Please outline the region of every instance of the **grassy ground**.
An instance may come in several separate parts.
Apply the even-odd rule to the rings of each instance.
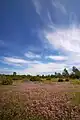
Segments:
[[[74,79],[72,80],[71,78],[70,83],[76,85],[76,84],[80,85],[80,80],[76,79]]]
[[[51,82],[49,84],[49,80],[47,83],[38,83],[28,82],[24,83],[20,82],[21,83],[16,83],[10,86],[0,86],[0,120],[80,120],[80,85],[76,83],[77,82],[71,80],[70,82],[62,82],[64,83],[53,82],[55,83]]]

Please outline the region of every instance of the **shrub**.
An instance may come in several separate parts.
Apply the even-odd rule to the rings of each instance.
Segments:
[[[58,82],[63,82],[64,80],[60,78],[59,77]]]
[[[68,77],[67,79],[65,79],[66,82],[70,82],[69,81]]]
[[[46,78],[46,80],[51,80],[51,78]]]
[[[12,79],[10,79],[8,78],[7,80],[6,76],[2,76],[1,79],[2,79],[1,82],[2,85],[12,85],[13,83]]]
[[[27,79],[23,79],[22,82],[29,82],[31,80]]]
[[[41,78],[40,77],[32,76],[30,79],[30,81],[41,81]]]

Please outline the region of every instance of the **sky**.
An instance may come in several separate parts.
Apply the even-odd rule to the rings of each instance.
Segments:
[[[54,74],[54,72],[62,72],[64,68],[66,68],[70,71],[73,65],[79,68],[80,68],[80,0],[0,0],[0,73],[8,74],[12,74],[14,71],[18,74],[29,74],[33,75],[42,74]]]

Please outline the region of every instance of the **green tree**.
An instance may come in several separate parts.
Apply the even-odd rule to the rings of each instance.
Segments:
[[[15,72],[13,72],[13,76],[16,76],[17,73]]]
[[[62,73],[63,76],[65,77],[69,77],[69,74],[67,69],[65,68]]]
[[[78,67],[77,69],[74,65],[72,68],[73,73],[79,72]]]
[[[79,69],[74,66],[73,65],[72,71],[75,77],[75,78],[79,79],[80,77],[80,73]]]
[[[62,77],[61,73],[59,73],[55,72],[55,77],[57,78],[61,78]]]

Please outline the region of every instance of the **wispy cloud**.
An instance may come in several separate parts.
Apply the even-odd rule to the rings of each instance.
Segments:
[[[61,1],[53,0],[52,1],[52,3],[55,8],[61,10],[61,12],[64,12],[62,13],[67,14],[67,11],[65,7],[62,3],[59,2]]]
[[[24,66],[24,65],[29,63],[29,61],[16,57],[3,57],[3,59],[1,61],[0,59],[1,63],[13,66],[13,67],[17,66],[15,67],[20,67]]]
[[[69,27],[71,28],[66,29],[68,28],[60,29],[58,29],[54,32],[45,32],[45,35],[44,33],[46,40],[48,40],[49,43],[54,47],[56,48],[54,49],[61,49],[66,51],[79,53],[80,51],[80,28],[72,27],[73,28]]]
[[[36,11],[38,14],[39,16],[41,12],[41,8],[40,1],[39,0],[32,0],[34,5],[36,9]]]
[[[23,64],[28,62],[27,61],[23,59],[16,58],[10,57],[4,57],[4,61],[7,62],[14,63],[17,64],[15,63],[19,64]]]
[[[64,4],[62,3],[60,2],[62,1],[56,0],[49,0],[51,1],[46,0],[42,1],[43,0],[32,0],[36,11],[40,17],[42,21],[46,27],[49,26],[51,27],[51,25],[54,25],[54,21],[57,19],[58,13],[62,12],[60,13],[66,15],[67,15],[67,9],[66,9]]]
[[[4,62],[7,64],[15,66],[17,66],[17,70],[16,68],[15,70],[13,69],[5,69],[7,68],[0,70],[2,71],[1,73],[11,74],[14,70],[15,71],[19,74],[33,74],[31,75],[44,74],[42,73],[46,74],[53,73],[54,75],[54,72],[62,72],[65,67],[69,69],[75,64],[78,66],[77,62],[78,63],[80,63],[79,61],[80,59],[80,55],[76,55],[76,57],[74,56],[71,57],[71,56],[67,58],[66,56],[46,56],[46,57],[51,59],[61,61],[56,63],[55,62],[51,62],[47,61],[47,63],[43,63],[42,61],[38,61],[34,60],[35,61],[29,61],[22,59],[10,57],[4,58]],[[23,65],[20,67],[17,65]],[[60,62],[62,61],[64,60],[64,62]]]
[[[40,62],[41,61],[34,60],[30,60],[22,59],[18,57],[3,57],[3,60],[0,60],[2,63],[14,66],[15,68],[15,66],[18,67],[24,67],[25,68],[32,65],[33,64],[39,64]]]
[[[27,52],[29,53],[25,53],[25,56],[28,58],[33,59],[36,58],[34,59],[38,58],[41,58],[41,56],[33,53],[31,52]]]
[[[5,44],[3,40],[0,40],[0,46],[4,46]]]
[[[23,73],[26,74],[24,73],[29,74],[35,75],[39,74],[43,74],[44,73],[45,74],[54,73],[55,71],[60,72],[62,71],[65,66],[66,68],[66,64],[61,64],[57,63],[59,64],[55,63],[45,63],[47,64],[43,63],[39,63],[37,64],[33,64],[29,67],[28,68],[23,70],[24,71],[18,71],[19,74]]]
[[[68,57],[64,56],[54,56],[50,55],[52,56],[48,56],[44,57],[47,58],[58,61],[68,60]]]
[[[80,26],[77,22],[77,18],[76,13],[73,12],[69,10],[65,6],[62,2],[63,1],[55,0],[51,0],[50,3],[52,3],[47,6],[49,7],[47,7],[43,4],[39,4],[41,5],[42,11],[40,9],[40,14],[39,14],[42,19],[44,24],[45,26],[47,26],[40,30],[42,31],[39,30],[39,38],[42,40],[44,40],[44,46],[49,46],[54,50],[52,51],[56,50],[65,54],[59,55],[59,56],[50,55],[45,57],[46,58],[54,60],[59,62],[60,61],[66,61],[64,62],[69,68],[70,64],[71,66],[74,65],[80,64],[80,35]],[[59,16],[59,13],[62,12],[64,17],[69,23],[67,26],[65,21],[65,24],[66,25],[62,25],[61,23],[61,27],[56,24],[55,25],[54,19],[51,18],[54,18],[54,16],[56,20],[58,18],[57,15]],[[51,10],[55,11],[54,12],[54,14],[51,13]],[[45,14],[42,14],[43,10]],[[39,2],[40,3],[40,0],[36,0]],[[37,7],[35,4],[35,8]],[[45,8],[45,12],[44,10],[43,8]],[[60,21],[62,19],[61,17]],[[63,20],[64,23],[65,20]],[[55,15],[56,12],[56,17]]]
[[[56,71],[57,71],[61,72],[66,65],[65,63],[60,63],[50,62],[44,63],[41,61],[35,61],[37,60],[32,61],[28,61],[26,60],[13,57],[4,57],[4,58],[3,62],[9,65],[13,65],[14,67],[17,66],[17,70],[16,68],[15,71],[19,74],[30,74],[34,75],[38,74],[42,74],[45,73],[43,74],[54,73]],[[14,69],[10,70],[12,69],[2,69],[2,72],[8,73],[12,73],[14,70]],[[19,66],[20,64],[21,66],[22,67]]]
[[[9,65],[17,66],[17,68],[24,66],[24,69],[22,68],[15,71],[21,74],[34,74],[32,75],[47,73],[54,73],[55,71],[59,72],[63,70],[64,67],[68,67],[67,68],[74,66],[72,65],[76,65],[80,64],[80,26],[77,26],[75,21],[76,19],[77,18],[75,13],[69,12],[66,8],[65,4],[63,4],[61,0],[32,0],[35,10],[43,25],[39,28],[35,30],[39,38],[39,40],[41,40],[44,45],[44,49],[46,48],[49,55],[45,55],[45,51],[44,50],[44,55],[43,59],[42,56],[38,54],[34,54],[39,52],[41,48],[37,47],[34,48],[29,46],[26,51],[31,51],[29,52],[23,53],[25,58],[26,59],[24,59],[17,57],[4,57],[3,62]],[[54,55],[50,53],[54,51],[56,51],[64,53],[64,54]],[[53,50],[49,52],[48,50],[49,47]],[[70,23],[67,25],[68,21]],[[50,61],[54,60],[51,63]],[[1,39],[0,42],[1,43],[2,43]],[[57,61],[58,62],[53,62],[55,61]],[[6,71],[8,71],[7,68]],[[45,62],[46,60],[46,64]],[[27,66],[29,67],[26,67]]]

